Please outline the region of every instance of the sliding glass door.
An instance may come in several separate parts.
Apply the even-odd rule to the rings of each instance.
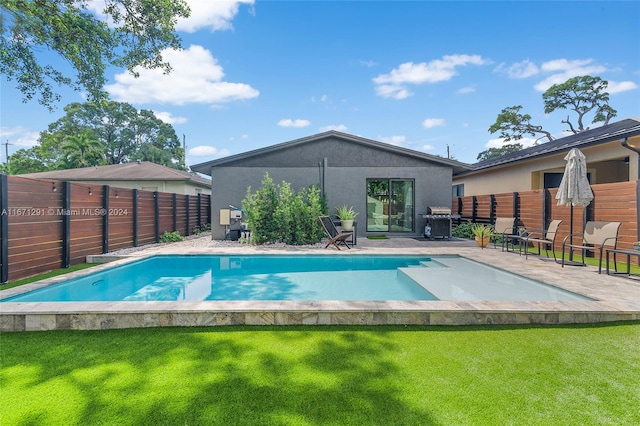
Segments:
[[[414,180],[392,179],[367,179],[367,231],[372,232],[413,232],[414,205]]]

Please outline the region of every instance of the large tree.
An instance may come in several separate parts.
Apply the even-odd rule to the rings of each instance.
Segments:
[[[478,154],[477,159],[479,161],[484,161],[502,156],[503,155],[519,151],[523,149],[523,145],[520,143],[516,143],[512,144],[506,144],[499,148],[490,148]]]
[[[560,84],[555,84],[543,93],[544,107],[544,112],[549,114],[558,110],[571,110],[577,114],[577,127],[572,123],[569,116],[561,122],[569,126],[568,130],[575,134],[589,129],[584,126],[584,117],[593,112],[592,123],[599,123],[608,124],[611,118],[616,116],[617,111],[609,106],[609,93],[605,91],[609,83],[599,77],[585,76],[578,76],[570,79]],[[495,123],[490,126],[489,133],[500,132],[500,137],[506,141],[522,139],[526,134],[534,137],[541,135],[538,139],[546,138],[549,142],[554,139],[549,131],[544,130],[542,126],[531,124],[531,115],[519,113],[523,106],[518,105],[505,108],[500,112]]]
[[[0,71],[9,80],[15,80],[26,101],[36,97],[41,104],[52,110],[59,97],[52,86],[68,85],[77,90],[87,91],[89,101],[99,101],[107,98],[103,89],[106,79],[103,73],[108,65],[124,68],[136,76],[135,67],[160,68],[169,73],[170,65],[161,57],[161,50],[168,48],[179,49],[181,41],[174,31],[177,18],[189,16],[190,10],[184,0],[105,0],[104,17],[99,16],[89,7],[93,4],[85,0],[0,0],[0,29],[2,36],[0,43]],[[63,58],[74,70],[68,71],[52,65],[47,60],[51,51]]]
[[[50,125],[45,135],[76,135],[87,129],[103,144],[107,164],[117,164],[137,160],[150,161],[172,167],[183,168],[183,158],[184,154],[177,136],[173,127],[156,117],[151,110],[138,110],[129,104],[111,101],[98,104],[90,102],[84,103],[72,103],[65,107],[66,115]]]
[[[69,135],[65,137],[63,142],[60,146],[63,156],[62,160],[66,168],[77,168],[101,165],[105,164],[104,145],[92,135],[89,131],[85,130],[80,135]]]
[[[137,160],[148,161],[184,170],[184,153],[173,127],[159,119],[149,110],[138,110],[129,104],[110,101],[97,104],[92,102],[68,104],[64,109],[66,114],[55,122],[49,125],[47,131],[41,132],[38,145],[28,150],[20,150],[11,156],[12,165],[11,174],[81,167],[102,164],[119,164]]]

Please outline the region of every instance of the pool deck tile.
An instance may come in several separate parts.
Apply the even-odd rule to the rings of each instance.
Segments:
[[[120,328],[181,326],[276,325],[382,325],[387,324],[446,325],[517,324],[561,324],[640,320],[640,281],[598,273],[595,267],[567,266],[563,267],[552,260],[535,256],[526,257],[492,248],[480,249],[472,242],[456,240],[452,241],[418,241],[411,238],[391,238],[387,240],[369,240],[361,238],[358,245],[349,250],[295,248],[255,247],[238,243],[217,247],[186,248],[177,243],[151,248],[133,253],[125,258],[84,270],[22,286],[0,291],[0,299],[156,254],[338,254],[348,256],[379,254],[434,255],[459,255],[556,286],[594,299],[593,301],[551,302],[469,301],[250,301],[146,302],[63,302],[0,303],[0,331],[82,330]]]

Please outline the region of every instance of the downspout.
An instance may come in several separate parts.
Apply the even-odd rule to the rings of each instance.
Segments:
[[[326,174],[328,166],[328,159],[325,157],[322,162],[322,168],[321,185],[322,197],[326,199]]]
[[[633,147],[633,146],[628,143],[628,139],[629,138],[625,137],[620,140],[621,145],[625,148],[630,150],[638,154],[638,161],[636,175],[640,174],[640,148]],[[639,177],[640,179],[640,176],[636,176],[637,181]]]

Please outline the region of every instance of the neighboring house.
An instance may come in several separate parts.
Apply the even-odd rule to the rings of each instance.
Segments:
[[[611,124],[524,149],[517,152],[471,165],[471,170],[463,170],[453,175],[453,196],[467,196],[515,192],[558,187],[562,177],[566,163],[564,158],[570,149],[579,148],[586,157],[590,184],[599,184],[639,180],[640,121],[633,119],[626,119]]]
[[[90,167],[25,174],[19,176],[36,179],[47,179],[63,181],[77,182],[149,191],[155,191],[191,195],[202,194],[211,195],[211,181],[198,175],[175,169],[150,162],[133,162],[121,164]]]
[[[253,192],[258,189],[267,171],[276,185],[286,181],[296,190],[317,184],[325,195],[332,217],[336,207],[345,204],[352,206],[359,214],[357,218],[357,235],[365,235],[370,232],[404,235],[421,235],[425,220],[421,218],[429,206],[451,206],[452,175],[469,169],[467,165],[456,161],[335,131],[328,131],[323,133],[191,166],[193,171],[212,176],[212,225],[214,239],[223,239],[226,228],[220,224],[220,210],[228,210],[230,205],[240,207],[249,186]]]

